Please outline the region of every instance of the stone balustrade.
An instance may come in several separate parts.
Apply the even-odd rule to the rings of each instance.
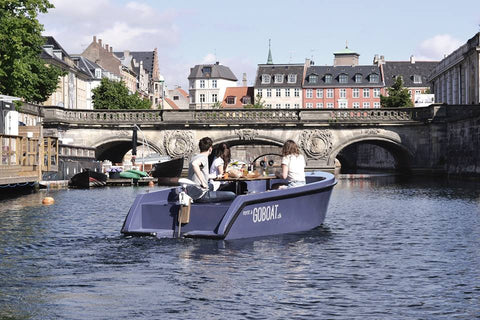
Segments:
[[[41,108],[45,124],[61,124],[87,126],[110,125],[131,125],[136,124],[140,125],[183,124],[200,125],[209,124],[275,124],[288,123],[292,124],[303,123],[345,124],[366,123],[406,123],[444,120],[450,118],[454,119],[469,117],[480,112],[480,106],[460,106],[433,105],[426,107],[417,108],[373,109],[241,109],[177,110],[75,110],[49,106]]]

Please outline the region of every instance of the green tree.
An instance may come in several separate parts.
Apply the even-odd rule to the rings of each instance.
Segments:
[[[151,102],[147,99],[142,99],[137,93],[133,94],[129,94],[128,90],[124,83],[103,78],[100,85],[96,88],[92,90],[93,94],[94,109],[151,109]]]
[[[397,77],[392,87],[387,88],[388,96],[380,95],[380,100],[382,107],[389,108],[409,107],[413,107],[413,103],[410,95],[407,89],[403,87],[403,81],[401,77]]]
[[[258,94],[255,98],[254,104],[249,104],[244,106],[244,108],[253,108],[260,109],[264,108],[264,101],[262,100],[262,96]]]
[[[20,97],[29,102],[44,102],[57,89],[59,76],[65,74],[62,70],[54,66],[48,66],[40,57],[45,40],[42,36],[43,27],[37,19],[38,13],[45,13],[54,6],[47,0],[0,0],[0,93]]]

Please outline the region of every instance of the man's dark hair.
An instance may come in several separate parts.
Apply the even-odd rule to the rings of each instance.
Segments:
[[[205,137],[201,139],[200,138],[199,145],[200,152],[204,152],[209,150],[210,147],[212,147],[213,143],[212,139],[208,137]]]

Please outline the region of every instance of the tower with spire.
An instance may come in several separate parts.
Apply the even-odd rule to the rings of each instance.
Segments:
[[[273,61],[271,51],[271,39],[269,39],[269,49],[267,61],[266,65],[267,64],[268,64],[272,65],[273,63]]]

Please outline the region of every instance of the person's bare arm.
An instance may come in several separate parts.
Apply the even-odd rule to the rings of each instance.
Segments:
[[[195,173],[197,177],[201,183],[201,187],[204,188],[208,188],[208,182],[206,181],[202,171],[200,168],[200,166],[201,162],[198,160],[192,162],[192,166]]]

